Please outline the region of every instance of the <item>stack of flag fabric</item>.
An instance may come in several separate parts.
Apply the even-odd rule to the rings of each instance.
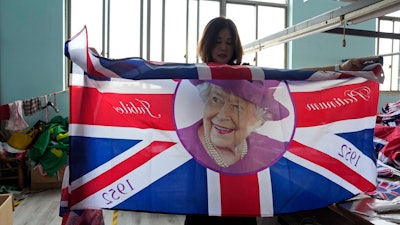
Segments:
[[[400,195],[400,126],[399,122],[400,116],[400,100],[392,103],[388,103],[383,107],[381,112],[377,116],[377,123],[374,132],[374,138],[373,142],[376,153],[377,160],[378,181],[376,190],[367,193],[377,198],[387,200],[392,200]]]
[[[398,102],[388,103],[382,108],[382,112],[378,114],[377,118],[377,122],[388,126],[396,126],[399,124],[400,114],[400,101],[396,101]]]

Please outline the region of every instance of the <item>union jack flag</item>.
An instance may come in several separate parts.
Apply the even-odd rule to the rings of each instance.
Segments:
[[[234,66],[210,64],[155,63],[138,58],[108,59],[95,55],[88,49],[86,28],[66,43],[65,55],[84,70],[84,74],[71,74],[70,87],[70,146],[69,171],[64,187],[62,207],[74,210],[97,208],[184,214],[204,214],[224,216],[269,216],[277,214],[324,207],[336,202],[350,198],[362,192],[374,190],[376,186],[376,160],[372,142],[373,138],[382,69],[381,65],[373,65],[370,70],[354,72],[340,72],[285,70],[248,66]],[[262,157],[257,160],[268,161],[265,166],[240,173],[220,171],[206,165],[194,157],[180,137],[178,130],[185,127],[199,117],[198,95],[187,80],[267,80],[278,83],[271,98],[277,99],[288,111],[288,116],[279,120],[266,122],[258,135],[280,141],[282,148],[271,160]],[[266,145],[262,147],[267,151],[270,146]]]
[[[400,196],[399,189],[400,191],[400,182],[398,181],[394,181],[378,180],[378,182],[376,190],[369,192],[365,192],[369,195],[373,196],[374,198],[386,200],[392,200],[399,196]]]

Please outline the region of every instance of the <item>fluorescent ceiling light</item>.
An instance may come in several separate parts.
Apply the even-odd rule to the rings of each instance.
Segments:
[[[366,7],[358,10],[354,12],[349,13],[344,16],[344,20],[348,22],[346,23],[350,25],[355,24],[383,16],[390,13],[400,10],[400,1],[398,0],[385,0]]]
[[[311,25],[311,22],[302,29],[301,26],[297,26],[290,27],[282,31],[277,33],[270,36],[265,37],[249,44],[243,46],[245,53],[246,54],[259,51],[265,48],[284,43],[297,39],[310,35],[323,32],[337,27],[341,25],[340,18],[336,18],[329,20],[316,24]]]
[[[394,12],[400,9],[400,0],[363,0],[331,11],[305,21],[285,29],[284,30],[255,41],[243,46],[245,54],[259,51],[265,48],[284,43],[313,34],[323,32],[337,27],[344,23],[353,24],[364,21],[369,19],[376,18],[389,13]]]

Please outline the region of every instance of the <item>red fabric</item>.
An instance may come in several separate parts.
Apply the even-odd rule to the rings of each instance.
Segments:
[[[380,151],[381,158],[383,157],[387,159],[397,167],[400,163],[400,126],[387,126],[379,124],[378,123],[375,127],[374,136],[384,140],[388,142],[387,143]],[[382,161],[388,161],[383,159]]]
[[[0,120],[9,120],[10,116],[10,108],[8,104],[4,104],[6,105],[0,105]]]

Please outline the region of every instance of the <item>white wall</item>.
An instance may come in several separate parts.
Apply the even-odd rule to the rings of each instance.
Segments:
[[[367,37],[346,36],[346,47],[342,46],[343,35],[323,33],[312,35],[294,41],[288,46],[289,56],[288,62],[289,68],[311,67],[333,65],[339,63],[344,59],[371,56],[375,54],[375,39]],[[290,20],[291,24],[296,24],[335,9],[346,4],[340,2],[329,0],[310,0],[306,2],[296,0],[292,0],[290,10],[292,12]],[[355,29],[375,30],[375,24],[374,19],[366,22],[349,27]]]

